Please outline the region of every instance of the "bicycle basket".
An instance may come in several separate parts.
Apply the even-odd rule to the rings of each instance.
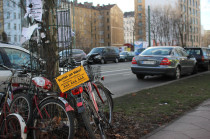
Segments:
[[[87,73],[90,80],[91,81],[99,80],[101,77],[101,67],[99,66],[89,66],[89,68],[86,67],[85,69]]]

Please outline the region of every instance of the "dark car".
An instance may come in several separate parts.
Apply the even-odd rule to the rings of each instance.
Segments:
[[[141,54],[141,52],[142,52],[146,49],[144,48],[138,48],[140,49],[136,49],[134,52],[136,56],[137,55]]]
[[[132,61],[132,59],[134,56],[134,52],[132,51],[128,52],[130,51],[124,51],[120,53],[120,59],[118,60],[126,62],[127,61]]]
[[[91,58],[93,59],[89,60],[92,61],[94,63],[99,63],[103,64],[107,62],[108,61],[115,61],[113,62],[118,63],[119,61],[120,56],[119,53],[119,48],[115,47],[95,47],[97,48],[93,48],[89,53],[87,56],[89,56],[97,54],[99,54]]]
[[[196,58],[199,70],[200,69],[209,70],[210,68],[210,52],[208,48],[200,47],[188,47],[184,49],[186,50],[188,54],[192,55]]]
[[[86,58],[86,54],[83,50],[79,49],[72,49],[72,58],[76,60],[78,62],[79,62],[84,59]],[[70,57],[70,50],[64,50],[60,52],[59,53],[60,58],[60,62],[59,66],[61,67],[65,65],[66,64]]]
[[[136,74],[136,75],[138,79],[142,79],[147,75],[165,75],[173,77],[175,79],[179,79],[181,75],[186,74],[198,73],[197,72],[197,63],[196,59],[192,56],[188,55],[186,51],[181,47],[165,46],[159,46],[157,47],[152,47],[148,48],[142,52],[139,56],[135,56],[132,61],[131,69],[134,74]]]

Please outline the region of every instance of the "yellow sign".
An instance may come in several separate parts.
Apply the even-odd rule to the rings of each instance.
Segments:
[[[88,76],[85,71],[83,66],[80,66],[64,74],[59,76],[60,77],[55,78],[58,85],[60,89],[63,93],[83,83],[89,80]]]

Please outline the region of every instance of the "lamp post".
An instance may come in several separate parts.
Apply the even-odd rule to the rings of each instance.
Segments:
[[[150,31],[150,6],[148,6],[148,33],[149,31],[148,35],[149,47],[151,46],[151,42]]]
[[[76,35],[75,29],[75,18],[74,20],[75,14],[75,0],[73,0],[73,30],[75,33]],[[76,48],[76,44],[75,46],[76,40],[75,41],[76,37],[76,36],[73,38],[73,44],[74,48]]]

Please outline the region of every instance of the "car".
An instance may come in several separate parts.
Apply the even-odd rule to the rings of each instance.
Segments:
[[[120,58],[119,52],[119,48],[117,47],[107,46],[109,47],[96,47],[91,50],[88,54],[87,56],[89,56],[97,54],[99,54],[95,56],[90,59],[91,62],[94,63],[99,63],[104,64],[108,61],[115,61],[113,62],[118,63]]]
[[[75,61],[79,62],[85,59],[86,59],[86,54],[83,50],[79,49],[72,49],[72,57]],[[70,54],[71,50],[62,50],[64,51],[60,51],[59,54],[60,57],[59,66],[62,67],[67,63],[70,57]]]
[[[141,52],[142,52],[146,49],[144,48],[138,48],[140,49],[136,49],[134,52],[136,56],[137,55],[141,54]]]
[[[8,44],[0,43],[0,64],[5,66],[9,68],[20,69],[22,69],[24,64],[24,66],[30,66],[30,61],[31,63],[30,56],[30,52],[27,50],[21,47],[13,45]],[[0,84],[6,81],[7,81],[8,77],[10,77],[11,73],[11,71],[5,68],[1,67],[0,68]],[[0,92],[4,92],[5,85],[1,85],[0,88]],[[37,58],[36,59],[32,62],[36,62]]]
[[[120,57],[119,61],[124,61],[124,62],[128,61],[132,61],[132,59],[134,56],[134,52],[132,51],[128,52],[130,51],[124,51],[120,52]]]
[[[135,56],[132,61],[131,69],[138,79],[143,79],[147,75],[164,75],[173,77],[174,79],[178,79],[182,76],[180,75],[197,73],[197,62],[195,58],[187,53],[184,49],[184,48],[177,46],[158,46],[154,47],[150,47],[143,51],[139,56]]]
[[[196,58],[198,66],[199,69],[204,70],[209,70],[210,68],[210,50],[206,47],[187,47],[184,49],[188,52],[187,53],[192,55]]]

